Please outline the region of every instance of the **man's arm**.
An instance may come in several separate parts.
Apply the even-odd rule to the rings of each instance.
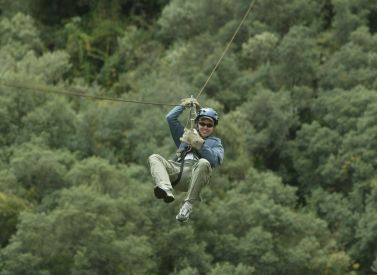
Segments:
[[[182,113],[185,109],[185,107],[181,106],[175,106],[166,116],[166,120],[167,120],[172,137],[177,147],[179,147],[180,143],[181,143],[179,138],[183,135],[184,129],[183,125],[179,122],[178,118]]]
[[[219,138],[215,138],[217,139],[208,139],[204,142],[203,146],[197,151],[201,154],[201,156],[209,161],[212,167],[217,167],[221,165],[223,161],[224,157],[224,149]]]

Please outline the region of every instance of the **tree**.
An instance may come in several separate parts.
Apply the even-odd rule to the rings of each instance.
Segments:
[[[176,201],[168,205],[153,197],[153,186],[146,160],[154,152],[171,159],[176,151],[164,117],[172,106],[158,106],[136,102],[178,104],[181,99],[199,93],[250,4],[250,0],[137,1],[127,0],[33,1],[33,7],[26,1],[0,0],[0,213],[1,226],[0,274],[160,274],[183,275],[214,274],[369,274],[377,271],[375,201],[377,114],[376,94],[376,25],[377,3],[369,0],[258,0],[199,98],[201,105],[215,108],[220,113],[220,123],[216,130],[224,145],[226,158],[220,170],[214,169],[209,187],[203,190],[203,202],[195,206],[189,224],[177,224],[175,218],[185,194],[175,193]],[[70,91],[95,96],[117,97],[131,102],[92,101],[87,98],[69,98],[41,93],[47,89],[57,91]],[[189,123],[186,111],[180,119],[183,124]],[[18,8],[27,14],[17,14]]]
[[[270,0],[257,3],[252,14],[252,19],[255,21],[259,21],[266,24],[271,29],[281,34],[285,34],[290,31],[292,27],[301,25],[309,25],[311,28],[316,29],[318,23],[321,19],[320,14],[320,6],[318,1],[305,1],[297,0],[293,1],[285,0],[274,1]]]
[[[36,108],[32,111],[22,118],[23,128],[21,135],[17,140],[23,141],[27,141],[36,135],[43,135],[46,139],[47,144],[52,148],[61,148],[72,147],[75,135],[77,117],[69,103],[63,97],[55,97],[55,98]]]
[[[220,124],[218,129],[216,129],[216,134],[220,136],[223,144],[226,149],[226,158],[221,168],[221,173],[228,176],[231,180],[243,179],[245,176],[249,167],[253,165],[253,156],[249,154],[246,149],[247,147],[247,136],[244,130],[245,128],[252,127],[248,121],[248,115],[242,110],[238,109],[234,111],[227,114],[220,120]],[[242,122],[244,124],[243,127],[239,127],[238,122]]]
[[[212,263],[219,263],[228,262],[233,265],[243,264],[254,270],[256,274],[321,274],[331,269],[332,274],[346,274],[351,259],[332,237],[324,221],[317,218],[310,212],[296,211],[296,188],[282,184],[280,179],[271,173],[261,173],[249,168],[246,178],[228,191],[227,196],[217,197],[200,209],[201,215],[195,223],[197,227],[199,236],[207,241],[207,249],[214,258]]]
[[[331,2],[333,3],[334,16],[332,22],[334,33],[334,37],[339,44],[337,45],[347,42],[350,34],[364,23],[363,20],[364,17],[359,14],[364,12],[363,9],[363,5],[358,6],[357,2],[350,0],[339,0]],[[370,6],[369,2],[367,5]]]
[[[30,1],[24,0],[17,1],[7,0],[1,0],[0,3],[0,15],[6,17],[10,17],[17,13],[22,13],[26,14],[30,11],[31,5]]]
[[[155,266],[153,262],[149,260],[152,255],[152,250],[146,237],[135,234],[129,233],[124,226],[128,221],[124,220],[120,206],[121,202],[113,199],[106,195],[101,195],[85,186],[78,186],[62,192],[56,208],[48,213],[23,213],[17,234],[10,244],[3,251],[4,266],[0,274],[7,274],[24,272],[27,265],[29,274],[54,273],[91,274],[113,274],[126,273],[131,274],[150,273]]]
[[[371,189],[371,193],[367,196],[366,200],[365,211],[357,223],[356,231],[355,235],[356,241],[352,247],[351,252],[353,256],[360,265],[365,273],[366,274],[372,271],[376,272],[376,261],[377,253],[376,249],[374,245],[376,241],[377,235],[375,234],[376,222],[376,214],[374,210],[376,206],[376,182],[374,178],[370,184]]]
[[[277,49],[277,58],[276,63],[279,64],[276,70],[276,77],[278,80],[278,86],[282,85],[287,87],[300,86],[311,86],[315,79],[315,75],[318,65],[318,56],[316,50],[316,42],[310,29],[300,26],[298,27],[292,27],[286,35],[285,35]]]
[[[375,94],[362,87],[358,87],[350,91],[336,90],[331,93],[324,92],[318,97],[313,107],[313,113],[318,119],[309,124],[304,124],[298,132],[295,140],[291,142],[292,147],[288,150],[292,155],[291,159],[300,176],[300,182],[305,186],[317,187],[319,185],[325,186],[329,188],[334,188],[338,191],[349,192],[357,181],[365,181],[374,175],[373,168],[375,164],[372,155],[373,151],[369,145],[373,146],[373,141],[369,139],[375,130],[372,126],[374,118],[371,114],[375,112],[375,106],[374,102]]]
[[[245,102],[240,108],[247,118],[246,119],[250,124],[246,131],[246,148],[249,155],[256,159],[256,165],[262,167],[277,168],[275,161],[279,159],[279,156],[286,142],[288,141],[291,129],[294,128],[297,122],[297,115],[294,108],[291,104],[289,95],[283,92],[274,93],[266,89],[260,89],[252,98],[252,100]]]
[[[36,139],[34,141],[20,145],[13,149],[13,153],[10,159],[10,169],[18,181],[22,183],[23,187],[28,190],[27,199],[34,201],[40,202],[44,196],[50,193],[63,188],[67,186],[67,182],[64,178],[66,173],[75,161],[75,157],[65,149],[57,150],[51,150],[44,145],[40,145],[45,141],[42,139]]]
[[[246,64],[246,66],[255,69],[262,65],[266,63],[270,63],[271,61],[275,60],[276,56],[275,52],[279,41],[279,37],[275,34],[270,32],[264,32],[249,38],[242,46],[242,58],[240,61]]]
[[[373,183],[376,176],[375,171],[376,164],[374,151],[375,119],[376,106],[375,101],[375,93],[359,86],[350,91],[337,90],[322,93],[314,104],[313,111],[318,120],[314,121],[309,125],[304,125],[297,133],[296,139],[290,144],[294,146],[288,151],[292,153],[293,164],[299,175],[299,186],[308,196],[308,203],[315,209],[319,216],[328,222],[329,227],[340,243],[349,249],[350,254],[363,272],[369,272],[374,260],[374,252],[370,245],[374,242],[373,236],[366,233],[373,225],[370,209],[371,205],[370,199],[374,191]],[[370,256],[358,257],[365,253]]]
[[[355,242],[355,233],[359,217],[360,210],[354,202],[351,197],[338,192],[328,192],[321,188],[317,188],[312,191],[310,198],[308,195],[307,204],[307,208],[317,213],[319,217],[328,223],[328,227],[331,231],[339,244],[345,247],[351,247]]]
[[[232,274],[237,275],[246,275],[253,274],[255,270],[255,269],[248,266],[247,265],[239,264],[237,266],[233,266],[233,265],[226,262],[225,263],[217,264],[215,266],[211,271],[209,274],[213,275],[217,274],[232,275]]]
[[[35,51],[40,53],[44,49],[42,43],[39,37],[39,31],[35,24],[35,20],[31,17],[20,13],[16,13],[11,19],[5,18],[1,18],[0,25],[0,44],[2,51],[6,50],[8,54],[16,60],[20,60],[30,51]]]
[[[4,247],[8,244],[9,240],[12,235],[16,230],[16,226],[18,222],[18,217],[21,211],[25,210],[30,208],[30,205],[24,200],[16,196],[6,193],[0,192],[0,221],[2,225],[0,232],[0,247]]]
[[[350,42],[346,43],[337,51],[331,56],[326,61],[320,68],[319,73],[320,78],[319,85],[324,89],[340,88],[347,89],[351,89],[359,85],[363,85],[367,88],[376,88],[376,69],[374,66],[376,58],[377,58],[376,51],[377,40],[376,35],[371,35],[366,27],[361,27],[354,31],[350,36]]]
[[[221,1],[221,4],[215,2],[211,0],[203,1],[199,1],[197,0],[188,2],[180,0],[176,0],[170,2],[163,10],[161,16],[158,20],[158,24],[160,28],[159,34],[163,40],[168,42],[173,40],[186,39],[190,38],[202,33],[209,32],[217,30],[230,19],[231,14],[226,12],[227,8],[230,8],[230,3],[227,1]]]
[[[85,185],[100,193],[107,194],[114,197],[119,195],[121,191],[127,188],[124,183],[129,180],[128,176],[120,170],[116,169],[116,167],[110,165],[110,163],[106,160],[94,157],[93,158],[85,159],[81,161],[76,163],[72,168],[65,176],[70,185],[75,186]]]

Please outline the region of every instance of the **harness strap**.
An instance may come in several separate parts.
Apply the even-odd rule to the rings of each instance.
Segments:
[[[181,179],[183,171],[184,166],[184,162],[185,160],[183,155],[182,161],[180,167],[180,171],[177,178],[174,182],[171,183],[173,187],[177,184],[178,184]],[[186,152],[184,155],[185,155],[188,153]]]
[[[177,184],[178,184],[181,179],[183,171],[185,159],[185,157],[187,154],[191,149],[191,147],[189,147],[185,150],[181,151],[181,152],[177,152],[177,156],[180,153],[180,154],[176,159],[177,161],[181,160],[180,171],[177,178],[174,182],[171,183],[173,187]]]

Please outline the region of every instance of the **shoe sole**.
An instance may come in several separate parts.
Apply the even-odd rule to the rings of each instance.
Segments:
[[[185,223],[189,221],[189,218],[185,219],[183,219],[179,218],[178,214],[176,217],[176,220],[182,223]]]
[[[154,189],[154,191],[155,197],[159,199],[163,199],[165,203],[170,203],[174,201],[175,199],[174,197],[170,196],[166,193],[166,191],[161,188],[157,186]]]
[[[166,192],[162,189],[160,187],[156,186],[154,189],[154,194],[156,198],[160,199],[164,199],[166,196]]]
[[[175,199],[176,198],[166,195],[166,197],[164,197],[164,202],[166,203],[170,203],[174,201]]]

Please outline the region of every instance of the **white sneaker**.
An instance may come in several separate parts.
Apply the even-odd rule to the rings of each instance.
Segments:
[[[176,217],[177,220],[181,222],[187,222],[189,218],[189,216],[192,210],[192,204],[188,201],[186,201],[182,206],[177,216]]]

